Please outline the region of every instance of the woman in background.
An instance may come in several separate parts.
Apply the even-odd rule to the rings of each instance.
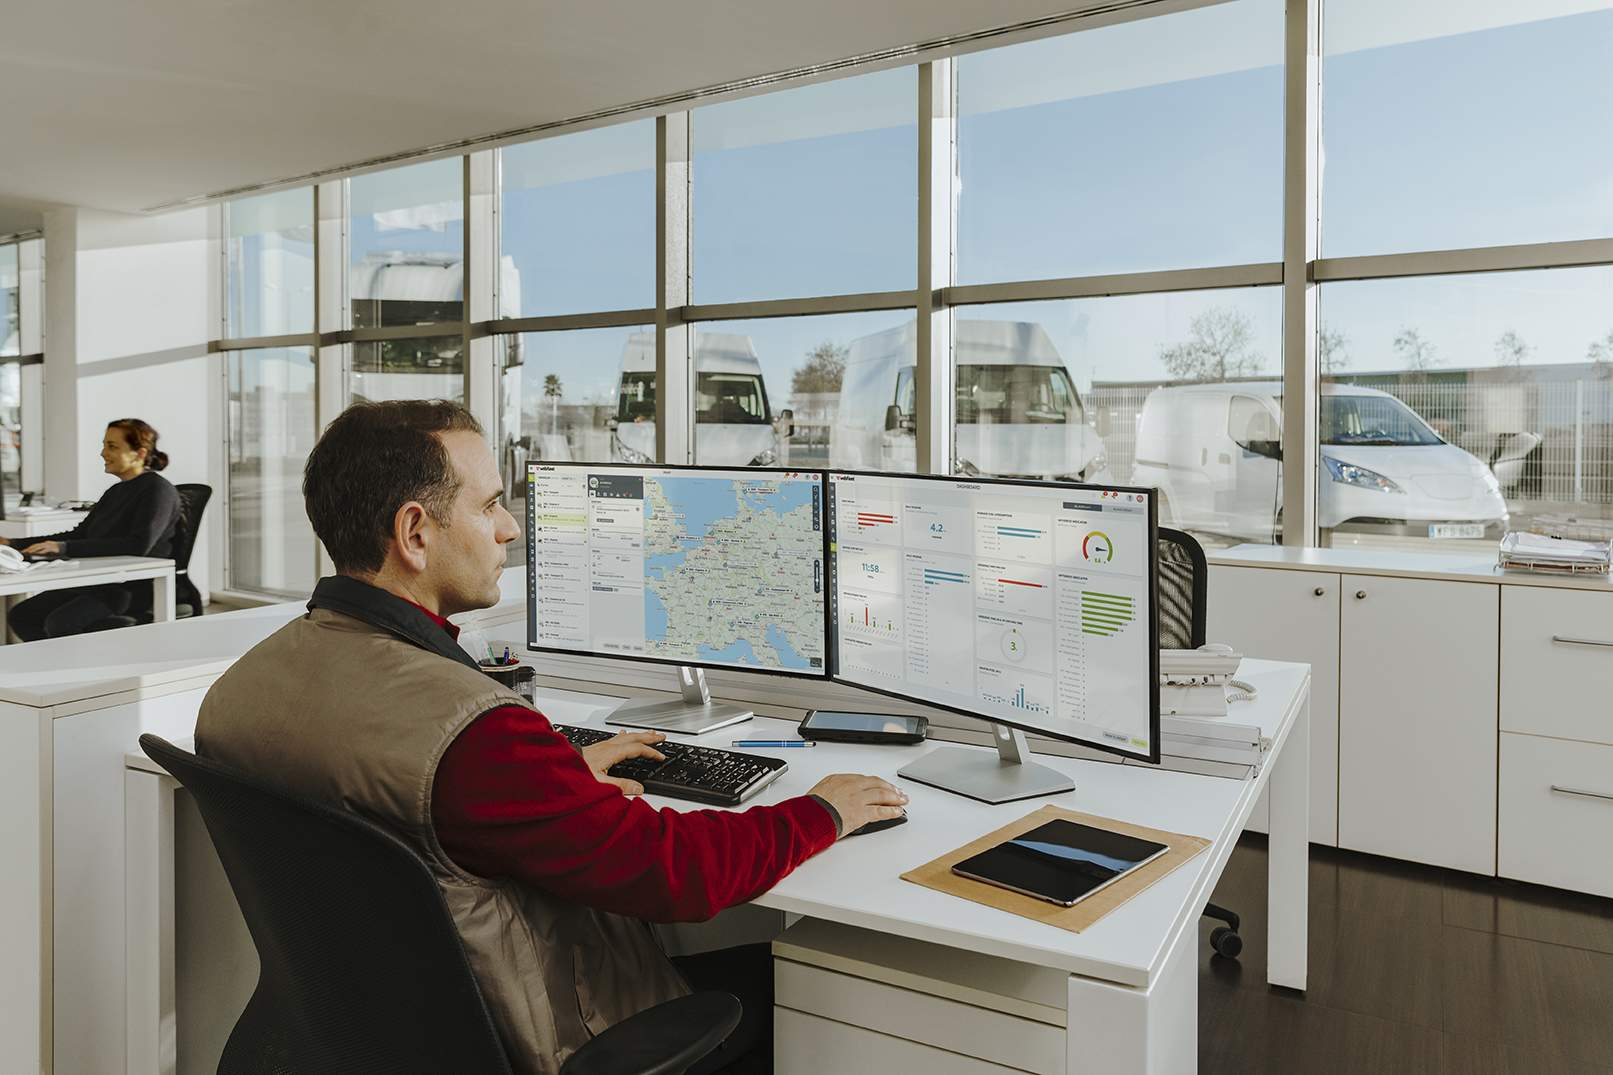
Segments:
[[[24,555],[71,557],[135,556],[170,557],[181,518],[180,498],[175,487],[158,473],[168,465],[168,455],[157,448],[158,432],[141,419],[129,418],[112,421],[106,429],[101,451],[105,471],[120,480],[103,494],[85,518],[72,531],[25,540]],[[112,615],[131,615],[138,619],[150,611],[151,585],[141,582],[52,591],[34,595],[11,609],[9,626],[23,642],[76,634]]]

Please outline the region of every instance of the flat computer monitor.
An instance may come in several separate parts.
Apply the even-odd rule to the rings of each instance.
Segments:
[[[748,709],[711,702],[702,669],[727,668],[821,678],[828,678],[826,497],[823,472],[540,462],[527,465],[528,645],[531,650],[657,661],[677,666],[683,699],[670,702],[629,702],[612,714],[609,723],[677,731],[705,731],[750,717]]]
[[[900,771],[903,776],[996,803],[1072,788],[1067,776],[1025,760],[1023,731],[1033,731],[1113,753],[1158,762],[1157,507],[1150,489],[929,476],[830,472],[828,477],[833,589],[831,598],[833,676],[842,682],[980,718],[993,724],[999,755],[942,747]]]

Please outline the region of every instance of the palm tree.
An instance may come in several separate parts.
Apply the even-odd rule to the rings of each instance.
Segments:
[[[551,434],[558,433],[558,403],[563,393],[562,383],[556,373],[550,373],[545,376],[543,393],[545,398],[551,400]]]

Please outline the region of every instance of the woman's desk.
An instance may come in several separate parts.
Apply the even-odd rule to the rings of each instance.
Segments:
[[[87,512],[68,509],[52,509],[36,511],[7,504],[7,518],[0,520],[0,538],[5,538],[14,542],[72,530],[86,517]]]
[[[56,590],[150,580],[153,586],[153,623],[171,622],[175,617],[175,563],[172,559],[120,556],[83,558],[41,562],[24,571],[0,573],[0,646],[9,638],[6,621],[7,601],[11,596]]]
[[[742,808],[799,795],[831,772],[867,772],[899,782],[911,796],[909,824],[845,841],[811,860],[755,901],[758,906],[1012,961],[1064,1010],[1065,1071],[1155,1075],[1196,1069],[1198,920],[1257,799],[1270,784],[1273,826],[1269,839],[1269,983],[1301,990],[1307,982],[1309,677],[1306,665],[1246,661],[1240,674],[1259,688],[1259,698],[1240,712],[1273,740],[1267,763],[1257,779],[1237,781],[1121,764],[1042,756],[1036,760],[1071,774],[1077,789],[1066,795],[991,806],[897,778],[897,769],[935,744],[899,748],[835,744],[775,752],[789,762],[789,771]],[[1047,803],[1208,838],[1207,850],[1079,935],[907,883],[898,875]],[[234,967],[235,982],[207,982],[215,1003],[209,1026],[179,1028],[177,1042],[222,1043],[255,977],[255,956],[214,861],[184,867],[214,876],[210,898],[188,901],[207,920],[175,922],[175,783],[136,751],[125,759],[129,834],[127,851],[129,1075],[175,1071],[175,933],[210,938],[209,963]],[[557,722],[598,725],[620,699],[544,689],[538,707]],[[790,736],[794,725],[771,717],[742,725],[746,736]],[[694,741],[725,747],[738,733],[730,726]],[[781,1070],[813,1070],[806,1055],[781,1055]],[[206,1070],[209,1056],[183,1057],[177,1071]],[[689,809],[691,804],[650,797],[657,805]],[[225,952],[221,937],[243,947]],[[200,852],[192,829],[190,853]]]

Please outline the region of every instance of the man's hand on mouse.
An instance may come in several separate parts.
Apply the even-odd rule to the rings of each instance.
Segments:
[[[873,776],[850,774],[836,774],[823,779],[810,790],[810,794],[819,796],[829,803],[841,816],[841,836],[849,835],[870,822],[895,818],[902,815],[908,800],[907,794],[887,781]]]
[[[617,785],[628,796],[643,795],[644,787],[638,781],[608,776],[608,770],[620,762],[639,757],[661,760],[665,757],[652,746],[667,739],[664,733],[652,731],[620,732],[608,740],[582,748],[581,753],[588,767],[601,782]]]

